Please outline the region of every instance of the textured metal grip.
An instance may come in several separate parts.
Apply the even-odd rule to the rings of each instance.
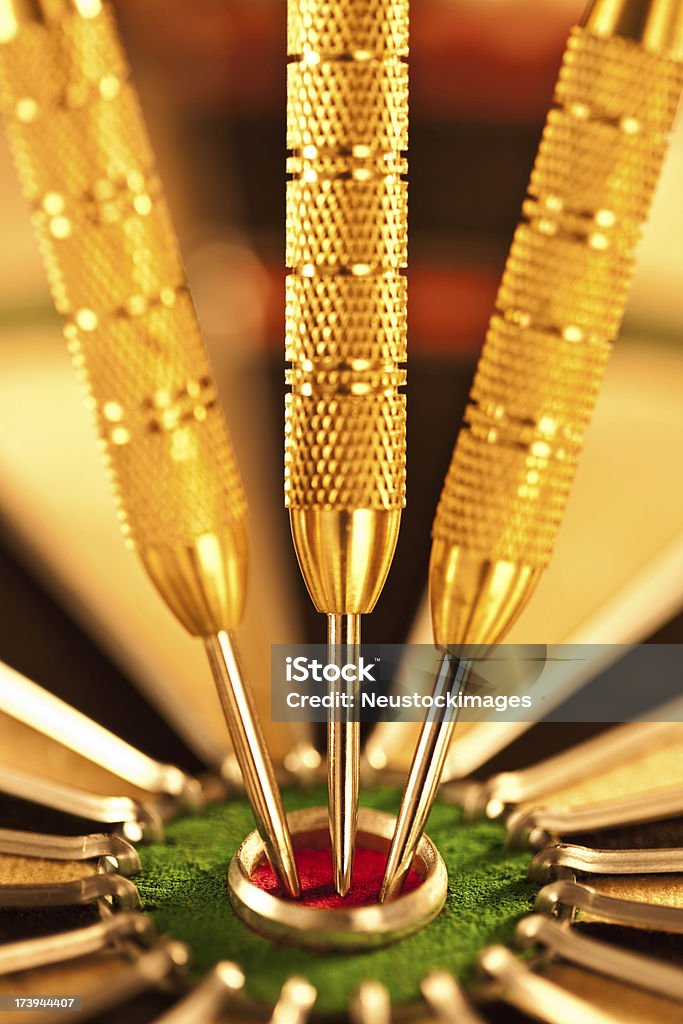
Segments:
[[[516,231],[460,433],[440,501],[433,531],[435,539],[487,557],[540,569],[549,561],[611,346],[621,323],[634,264],[634,253],[651,201],[683,82],[681,64],[645,51],[637,43],[621,38],[601,39],[582,29],[574,29],[570,38],[523,209],[523,219]]]
[[[115,484],[124,532],[133,539],[167,598],[175,583],[164,582],[159,552],[173,548],[193,549],[209,534],[218,550],[225,535],[239,533],[246,514],[245,498],[200,335],[179,251],[128,68],[110,11],[105,8],[91,18],[65,12],[58,20],[27,20],[0,49],[0,95],[13,154],[32,215],[56,307],[66,320],[65,333],[75,364],[87,388]],[[210,614],[203,626],[222,628],[234,624],[225,620],[212,623]],[[201,632],[200,613],[187,626]]]
[[[403,151],[407,148],[407,0],[290,0],[288,34],[288,113],[287,266],[286,358],[294,364],[286,376],[292,390],[287,399],[285,472],[286,504],[291,509],[352,510],[398,510],[405,501],[405,398],[399,391],[406,374],[398,365],[405,360],[406,284],[400,272],[407,260],[407,200]]]

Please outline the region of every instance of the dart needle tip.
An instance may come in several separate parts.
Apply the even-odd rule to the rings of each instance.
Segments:
[[[348,802],[338,797],[335,801],[335,807],[338,813],[330,816],[329,826],[333,868],[333,875],[335,888],[338,895],[343,898],[347,896],[351,887],[352,872],[356,834],[356,825],[357,805],[355,801]]]
[[[351,871],[352,865],[350,860],[335,863],[335,887],[339,896],[343,898],[347,896],[349,892],[351,883]]]
[[[358,707],[359,685],[356,679],[329,684],[333,696],[346,695],[351,697],[351,703],[331,708],[328,717],[328,789],[329,829],[335,887],[339,896],[345,897],[350,890],[353,860],[356,841],[359,789],[360,745],[360,723],[350,716],[348,708]],[[356,663],[359,655],[360,639],[360,616],[355,614],[343,615],[328,615],[328,659],[331,664],[343,665],[347,662]]]
[[[277,872],[281,879],[288,895],[293,898],[298,899],[301,895],[301,887],[296,869],[293,863],[292,865],[281,865],[279,871]]]
[[[270,836],[266,839],[261,832],[266,850],[268,859],[284,890],[289,897],[297,900],[301,895],[301,886],[298,871],[290,838],[283,836]]]
[[[393,867],[388,863],[379,894],[379,903],[387,902],[400,895],[406,872]]]

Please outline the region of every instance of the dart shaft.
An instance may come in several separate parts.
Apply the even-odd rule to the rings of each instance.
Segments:
[[[360,764],[360,724],[355,713],[351,713],[334,698],[328,720],[328,791],[330,795],[330,832],[332,847],[335,852],[333,863],[336,890],[345,896],[350,887],[358,808]],[[328,619],[328,661],[340,667],[358,662],[360,642],[360,615],[330,615]],[[347,682],[340,672],[339,679],[329,684],[330,693],[333,698],[345,693],[350,698],[347,703],[356,708],[360,705],[358,676]]]
[[[401,811],[390,849],[380,894],[380,901],[390,900],[399,894],[410,869],[417,846],[424,831],[429,813],[437,792],[456,722],[457,712],[447,708],[443,710],[434,710],[423,725],[415,752],[403,798]],[[457,692],[463,688],[469,674],[469,664],[445,653],[441,659],[434,687],[434,698]]]
[[[204,641],[237,758],[241,769],[245,787],[259,830],[264,840],[271,864],[291,895],[298,895],[300,890],[292,844],[272,766],[254,707],[250,691],[245,681],[233,637],[229,633],[222,631]]]

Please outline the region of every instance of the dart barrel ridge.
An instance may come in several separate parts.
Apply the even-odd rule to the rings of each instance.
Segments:
[[[247,569],[246,501],[202,341],[181,258],[136,95],[110,8],[96,0],[61,0],[28,4],[4,0],[0,4],[0,96],[10,144],[46,268],[55,305],[65,322],[64,331],[74,363],[87,392],[116,490],[122,527],[171,609],[192,634],[206,635],[234,628],[242,615]]]
[[[681,19],[661,17],[666,4],[596,3],[570,36],[548,118],[478,366],[469,401],[435,518],[430,573],[432,619],[436,643],[492,643],[499,640],[523,608],[552,552],[612,344],[621,323],[634,266],[635,251],[659,175],[683,81],[678,39]]]
[[[285,490],[296,551],[307,586],[317,610],[330,614],[359,614],[371,611],[382,589],[393,556],[405,494],[405,372],[400,365],[406,359],[406,282],[402,272],[407,260],[407,185],[406,181],[408,9],[406,0],[373,0],[362,5],[349,0],[290,0],[288,7],[288,146],[286,358],[293,364],[287,375]]]

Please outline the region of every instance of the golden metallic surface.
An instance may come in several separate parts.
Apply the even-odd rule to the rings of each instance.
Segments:
[[[531,593],[551,554],[611,347],[622,318],[634,264],[635,248],[648,212],[679,97],[683,75],[679,63],[647,52],[636,42],[621,38],[601,39],[578,27],[571,35],[523,208],[523,219],[516,231],[458,440],[435,519],[430,578],[432,614],[437,642],[490,642],[500,638]],[[493,630],[469,632],[473,621],[481,618],[482,604]],[[471,593],[470,580],[477,572],[485,583],[476,595]],[[458,563],[467,567],[463,581],[456,580]]]
[[[610,1014],[620,1024],[652,1024],[653,1020],[660,1024],[679,1024],[681,1013],[680,1002],[637,989],[626,981],[621,981],[598,974],[588,968],[578,967],[564,961],[545,961],[540,971],[544,977],[586,1000],[593,1008]]]
[[[436,716],[429,714],[421,730],[403,796],[394,834],[390,846],[379,896],[380,903],[390,902],[399,896],[414,860],[415,852],[421,840],[438,788],[457,715],[456,711],[448,710]],[[469,676],[470,665],[467,661],[454,658],[445,652],[442,656],[433,691],[435,699],[463,689]]]
[[[484,1024],[484,1020],[475,1009],[462,986],[451,973],[443,969],[437,969],[432,971],[423,978],[420,986],[421,992],[433,1015],[440,1024]]]
[[[306,1024],[317,997],[317,990],[303,977],[292,974],[283,984],[279,996],[270,1016],[269,1024]]]
[[[600,13],[600,31],[576,27],[571,32],[518,227],[510,251],[465,414],[435,518],[430,569],[430,604],[436,644],[498,643],[527,602],[552,553],[612,343],[619,330],[633,270],[636,246],[651,203],[683,83],[683,69],[674,59],[651,52],[652,27],[664,5],[654,0],[638,4],[640,28],[635,38],[611,37],[622,23],[606,16],[629,5],[597,3],[587,17],[593,28]],[[425,721],[410,769],[380,897],[388,900],[399,891],[435,798],[455,726],[454,716]]]
[[[367,370],[367,364],[390,368],[406,360],[406,322],[407,284],[404,276],[359,276],[335,274],[312,277],[290,274],[286,283],[286,359],[293,363],[318,363],[333,368],[340,363],[348,369]]]
[[[456,636],[464,643],[481,644],[495,643],[504,635],[520,613],[533,590],[541,570],[509,561],[485,560],[478,554],[461,547],[450,546],[435,537],[432,547],[430,566],[430,595],[434,640],[437,645],[446,645]]]
[[[289,54],[305,56],[311,54],[343,57],[356,54],[373,55],[378,58],[385,54],[392,56],[408,56],[408,4],[403,0],[365,0],[363,4],[333,0],[297,0],[297,6],[289,10],[287,46]]]
[[[519,947],[536,951],[546,959],[557,959],[568,962],[644,990],[676,1001],[680,1004],[683,1000],[683,986],[680,969],[672,964],[638,952],[634,952],[617,944],[594,938],[582,929],[573,928],[560,921],[535,913],[520,920],[515,928],[515,942]],[[569,1020],[585,1020],[583,1016],[575,1016]]]
[[[160,793],[182,798],[189,807],[197,807],[201,801],[201,786],[185,772],[173,765],[159,762],[134,747],[75,708],[33,682],[9,666],[0,661],[0,723],[5,716],[62,745],[105,771],[123,779],[137,789],[150,793]],[[6,759],[9,745],[3,736],[3,752]],[[41,744],[43,759],[47,763],[48,753]],[[51,764],[49,773],[54,779],[55,767]],[[25,747],[25,740],[18,740]]]
[[[16,36],[21,26],[29,22],[45,23],[75,13],[84,18],[93,18],[103,10],[101,0],[0,0],[0,42],[5,42]]]
[[[360,722],[343,707],[338,707],[335,699],[328,716],[327,731],[329,814],[329,827],[332,850],[336,852],[333,861],[336,891],[344,897],[350,889],[357,823],[360,776]],[[360,652],[360,615],[329,615],[328,620],[328,649],[330,663],[340,666],[357,663]],[[340,676],[339,680],[328,684],[329,693],[334,696],[347,694],[356,708],[360,700],[360,685],[357,680],[347,681]]]
[[[205,352],[178,247],[137,98],[110,9],[95,0],[47,1],[0,11],[0,102],[23,191],[31,206],[33,222],[57,311],[64,317],[67,343],[98,425],[103,453],[111,470],[124,534],[136,547],[152,579],[174,613],[191,633],[203,636],[250,801],[276,871],[292,896],[300,889],[280,795],[240,665],[227,632],[241,621],[247,574],[246,500]]]
[[[350,511],[360,508],[382,512],[403,509],[405,489],[405,403],[402,395],[394,394],[389,386],[381,393],[369,389],[368,394],[349,394],[342,381],[330,381],[330,392],[324,391],[310,380],[311,374],[306,374],[307,379],[296,383],[297,391],[288,396],[287,413],[286,455],[287,459],[286,498],[290,510],[315,508],[338,511]],[[363,374],[371,389],[370,372]]]
[[[583,1024],[618,1024],[620,1018],[597,1008],[589,1002],[556,984],[532,970],[528,964],[502,945],[486,947],[478,956],[478,965],[484,974],[493,980],[497,998],[529,1016],[539,1018],[538,1010],[542,1006],[542,1019],[550,1024],[572,1024],[579,1021]]]
[[[640,0],[591,0],[580,24],[597,36],[611,37],[620,36],[638,40],[644,48],[664,56],[680,56],[683,46],[683,13],[678,0],[656,0],[646,4]]]
[[[220,631],[216,636],[206,637],[205,644],[246,790],[258,828],[264,840],[269,860],[290,895],[299,896],[300,885],[290,836],[279,790],[249,689],[246,684],[232,634]]]
[[[237,519],[225,525],[221,533],[209,533],[197,537],[192,544],[146,546],[139,551],[147,572],[180,622],[194,635],[206,636],[217,633],[227,625],[231,628],[239,624],[242,618],[245,598],[248,564],[248,539],[245,519]]]
[[[523,217],[513,241],[461,430],[438,508],[433,534],[446,558],[451,548],[461,548],[487,562],[509,562],[535,571],[548,564],[611,346],[620,324],[633,269],[635,248],[652,199],[680,92],[683,73],[676,62],[648,53],[634,41],[620,38],[602,39],[579,27],[571,34],[523,209]],[[433,559],[432,574],[444,573]],[[462,642],[463,636],[452,635],[449,642]]]
[[[294,512],[311,509],[340,512],[401,510],[405,499],[405,398],[398,390],[406,378],[399,364],[405,360],[406,290],[401,271],[407,259],[407,206],[404,152],[407,145],[407,3],[375,2],[365,5],[306,0],[291,0],[289,5],[288,128],[289,169],[287,220],[287,358],[293,365],[286,378],[292,390],[287,403],[286,442],[286,505]],[[309,589],[322,597],[320,585],[311,586],[310,573],[321,555],[308,547],[311,529],[295,528],[295,545]],[[377,543],[383,583],[394,550],[387,550],[385,530],[371,527],[368,542]],[[334,606],[320,609],[341,614],[364,609]],[[344,544],[343,531],[324,543]],[[356,571],[361,562],[351,559]]]
[[[109,8],[90,5],[81,15],[67,3],[15,7],[19,29],[0,51],[0,100],[16,165],[28,201],[56,307],[65,320],[65,335],[77,370],[88,393],[117,492],[123,530],[135,544],[163,595],[186,627],[196,634],[235,626],[241,613],[246,577],[245,498],[208,365],[177,244],[128,67]]]
[[[365,614],[372,611],[382,589],[394,551],[400,524],[400,510],[383,511],[370,509],[342,510],[312,508],[290,510],[290,521],[299,563],[314,604],[319,611],[329,614]]]
[[[385,985],[375,979],[368,978],[362,981],[351,997],[349,1003],[349,1021],[353,1024],[391,1024],[392,1018],[392,1006],[390,994]]]
[[[252,832],[243,842],[231,862],[228,873],[228,889],[233,909],[251,928],[272,939],[309,949],[347,952],[381,947],[422,928],[438,914],[446,898],[448,880],[444,862],[431,840],[423,835],[416,853],[415,869],[423,881],[415,890],[388,904],[346,908],[322,909],[294,903],[265,891],[251,881],[252,873],[263,860],[264,848],[258,833]],[[291,812],[289,819],[295,848],[329,849],[326,808],[307,808]],[[383,812],[360,807],[358,819],[359,839],[364,848],[386,852],[396,819]]]
[[[408,140],[408,0],[339,0],[289,0],[288,6],[287,201],[287,242],[286,357],[288,361],[285,439],[285,500],[300,568],[316,608],[329,616],[329,660],[353,655],[360,642],[359,614],[371,611],[383,587],[393,558],[405,496],[406,416],[402,362],[406,359],[406,284],[402,272],[407,262],[407,193],[405,152]],[[331,716],[328,728],[329,819],[336,889],[343,896],[349,888],[356,829],[360,749],[358,724]],[[345,622],[344,641],[339,645],[339,630]]]

